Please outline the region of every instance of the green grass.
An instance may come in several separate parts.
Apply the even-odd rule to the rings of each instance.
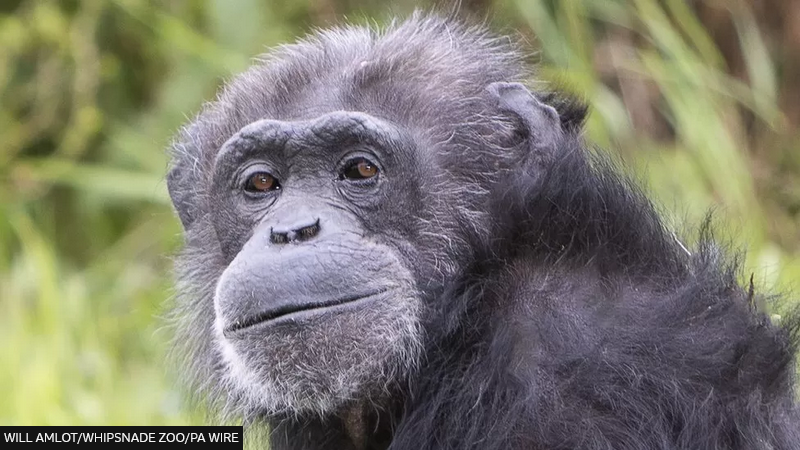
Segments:
[[[270,46],[290,40],[319,22],[321,2],[240,2],[28,1],[0,8],[0,246],[0,398],[0,424],[202,424],[204,415],[186,404],[165,361],[169,333],[163,318],[171,297],[171,256],[181,244],[180,227],[169,206],[164,177],[167,166],[165,149],[173,132],[213,94],[223,79],[245,68],[250,58]],[[710,208],[715,208],[722,236],[747,246],[744,277],[753,272],[758,285],[787,292],[800,278],[800,137],[777,106],[782,74],[750,10],[732,8],[749,82],[731,75],[718,48],[694,13],[679,0],[583,1],[506,0],[498,1],[491,17],[500,28],[519,30],[540,52],[540,77],[583,96],[594,108],[587,127],[587,139],[621,154],[650,189],[677,232],[685,232],[685,223],[699,223]],[[358,17],[369,16],[376,6],[366,1],[351,12],[336,1],[326,3]]]

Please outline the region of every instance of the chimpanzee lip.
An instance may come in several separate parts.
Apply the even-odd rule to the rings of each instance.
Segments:
[[[258,325],[274,321],[294,313],[330,309],[364,300],[368,300],[385,292],[385,290],[380,290],[366,294],[355,294],[330,301],[312,302],[296,305],[289,305],[267,310],[240,320],[235,320],[234,323],[224,329],[224,335],[236,333]]]

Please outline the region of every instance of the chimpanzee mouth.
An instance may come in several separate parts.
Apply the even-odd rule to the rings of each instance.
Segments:
[[[330,309],[345,305],[362,301],[369,301],[386,292],[386,290],[381,290],[370,293],[353,295],[331,301],[323,302],[311,302],[294,305],[287,305],[265,311],[245,318],[240,320],[235,320],[234,323],[224,329],[224,335],[232,334],[252,327],[256,325],[272,322],[290,315],[296,313]]]

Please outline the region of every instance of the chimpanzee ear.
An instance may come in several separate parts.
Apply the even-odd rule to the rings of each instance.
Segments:
[[[523,133],[530,139],[533,146],[537,148],[546,148],[555,144],[562,131],[560,118],[556,109],[542,102],[523,84],[516,82],[495,82],[488,85],[486,89],[492,97],[496,99],[498,108],[504,111],[513,114],[519,118]]]
[[[177,158],[173,161],[173,165],[169,171],[167,177],[167,184],[169,195],[176,210],[183,226],[184,230],[188,230],[196,218],[196,196],[192,188],[194,185],[189,168],[183,160]]]

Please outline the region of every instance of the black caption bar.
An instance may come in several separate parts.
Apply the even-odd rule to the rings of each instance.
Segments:
[[[0,443],[4,449],[10,444],[15,448],[28,447],[32,449],[39,444],[62,446],[112,447],[122,445],[128,447],[145,444],[149,447],[153,445],[174,448],[178,446],[187,447],[196,447],[200,445],[211,444],[216,448],[243,449],[243,428],[239,426],[176,426],[172,427],[142,426],[78,426],[74,427],[58,426],[53,427],[41,426],[0,426]]]

